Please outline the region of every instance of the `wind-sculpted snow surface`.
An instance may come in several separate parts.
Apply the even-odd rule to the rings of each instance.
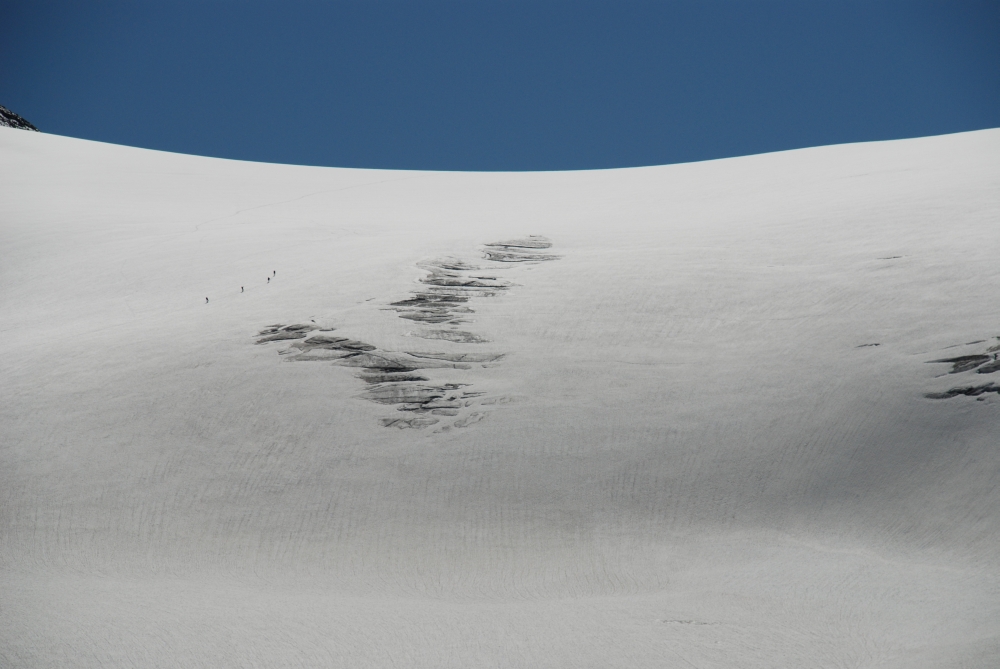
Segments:
[[[22,669],[475,668],[481,667],[982,669],[1000,666],[1000,327],[994,306],[1000,303],[1000,130],[890,142],[827,147],[695,164],[585,172],[455,173],[330,169],[236,162],[146,151],[0,127],[0,666]]]
[[[382,418],[382,426],[399,428],[435,428],[443,433],[454,427],[462,428],[478,422],[488,414],[482,407],[510,401],[507,397],[487,396],[486,392],[469,389],[470,384],[455,381],[433,384],[418,372],[434,369],[469,370],[474,363],[486,368],[502,359],[505,354],[462,351],[440,352],[406,352],[378,351],[375,346],[343,337],[319,334],[306,337],[312,331],[331,332],[335,329],[306,324],[269,325],[256,334],[258,344],[300,339],[279,352],[288,361],[330,361],[339,366],[361,368],[360,379],[370,386],[360,397],[381,404],[393,406],[404,414]],[[418,281],[423,285],[410,298],[392,302],[387,309],[397,312],[400,318],[424,324],[447,324],[453,329],[423,329],[407,334],[425,339],[446,341],[458,344],[482,344],[491,341],[481,335],[456,328],[469,322],[474,299],[494,297],[513,287],[513,283],[490,274],[489,270],[458,259],[449,258],[419,264],[428,273]],[[551,241],[540,235],[484,245],[484,257],[490,263],[535,263],[558,259],[556,255],[541,252],[551,247]]]

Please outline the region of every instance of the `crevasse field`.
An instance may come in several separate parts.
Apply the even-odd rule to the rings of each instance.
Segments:
[[[0,127],[0,667],[372,667],[983,668],[1000,666],[1000,245],[1000,130],[891,142],[835,146],[686,165],[562,173],[433,173],[281,166],[166,154]]]

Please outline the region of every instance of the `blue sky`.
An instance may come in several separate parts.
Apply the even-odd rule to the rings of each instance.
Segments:
[[[258,1],[0,2],[0,102],[47,132],[156,149],[240,159],[331,166],[456,170],[537,170],[602,168],[683,162],[827,144],[920,136],[1000,126],[1000,2],[781,1],[613,2],[519,0],[264,2]]]

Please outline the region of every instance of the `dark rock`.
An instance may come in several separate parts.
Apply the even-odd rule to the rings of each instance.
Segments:
[[[38,128],[19,115],[0,105],[0,127],[7,127],[32,131],[39,132]]]

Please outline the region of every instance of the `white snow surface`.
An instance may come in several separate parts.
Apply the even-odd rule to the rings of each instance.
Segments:
[[[0,667],[384,667],[973,668],[1000,667],[1000,394],[931,399],[925,395],[993,379],[928,361],[983,352],[1000,333],[1000,129],[891,142],[833,146],[685,165],[597,171],[537,173],[440,173],[281,166],[167,154],[0,127]],[[272,323],[312,323],[388,351],[504,352],[502,361],[449,374],[507,402],[484,407],[482,421],[447,431],[382,427],[395,408],[365,400],[355,370],[325,362],[287,362],[280,344],[255,345],[254,334]],[[491,341],[466,345],[407,336],[423,327],[384,308],[417,288],[425,261],[452,256],[483,265],[482,243],[544,234],[559,260],[500,267],[510,291],[476,301],[468,328]]]

